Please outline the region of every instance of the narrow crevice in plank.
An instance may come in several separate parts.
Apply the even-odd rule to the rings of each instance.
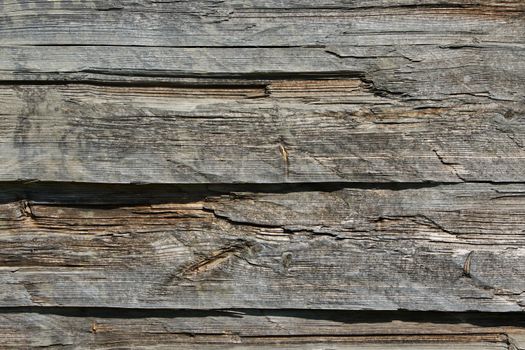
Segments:
[[[0,182],[0,203],[6,203],[11,201],[26,200],[38,203],[46,203],[51,204],[55,202],[71,205],[78,204],[114,205],[125,204],[129,205],[162,203],[187,198],[196,199],[214,195],[228,194],[242,192],[283,194],[298,192],[332,192],[346,189],[399,191],[425,189],[447,186],[462,186],[462,183],[430,182],[418,182],[414,183],[406,182],[370,183],[362,182],[355,183],[349,182],[332,182],[328,183],[320,182],[305,183],[233,184],[224,183],[196,184],[125,184],[66,182],[44,182],[29,179],[24,181],[6,182]],[[503,182],[471,182],[476,184],[499,186],[503,188],[507,185],[520,185],[525,183]]]
[[[233,77],[229,77],[224,79],[172,80],[173,81],[152,80],[114,81],[92,80],[0,80],[0,86],[12,87],[14,86],[22,88],[26,87],[37,86],[63,87],[80,85],[81,86],[115,87],[148,88],[168,88],[179,89],[190,88],[196,91],[201,90],[214,89],[238,89],[255,88],[266,89],[271,82],[271,79],[237,79]],[[302,80],[302,78],[295,76],[295,80]]]
[[[202,45],[200,46],[196,45],[186,46],[182,45],[172,46],[147,45],[133,44],[80,44],[73,43],[69,44],[28,44],[4,45],[0,44],[0,47],[39,47],[104,47],[102,48],[123,47],[131,48],[138,47],[159,47],[168,48],[191,49],[193,48],[198,49],[225,49],[229,48],[242,49],[278,49],[311,48],[326,48],[326,45],[292,45],[294,44],[286,45],[221,45]]]
[[[304,322],[335,322],[339,324],[352,324],[359,323],[380,324],[396,321],[408,323],[455,325],[462,327],[466,325],[489,328],[500,327],[525,328],[525,313],[521,312],[439,312],[396,310],[328,310],[318,309],[314,310],[300,309],[257,309],[245,308],[223,309],[209,309],[131,308],[119,308],[101,307],[94,305],[89,307],[71,307],[61,306],[57,307],[35,306],[9,307],[0,307],[0,315],[28,313],[46,315],[53,315],[71,317],[90,317],[116,319],[136,319],[151,318],[168,319],[185,318],[197,320],[209,320],[214,317],[227,319],[242,324],[243,320],[259,319],[263,322],[268,322],[267,317],[295,318],[300,319]],[[450,329],[442,328],[441,333],[449,333]]]

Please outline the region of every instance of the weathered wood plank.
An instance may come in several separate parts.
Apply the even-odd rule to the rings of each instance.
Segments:
[[[251,193],[246,192],[218,195],[192,193],[193,197],[154,204],[114,206],[103,205],[104,197],[99,200],[99,205],[75,206],[56,203],[48,195],[47,204],[28,201],[6,202],[0,206],[1,227],[0,238],[0,306],[87,306],[163,308],[283,308],[466,311],[521,311],[523,306],[525,242],[523,238],[525,206],[523,185],[458,184],[404,190],[376,189],[344,189],[328,192]]]
[[[474,99],[432,102],[400,102],[394,98],[378,96],[374,87],[362,80],[350,79],[267,81],[251,85],[146,87],[142,86],[38,85],[0,86],[0,108],[2,115],[0,130],[0,162],[5,165],[0,171],[0,181],[27,180],[110,183],[198,183],[363,182],[461,182],[466,181],[525,182],[525,130],[523,105]]]
[[[221,2],[202,0],[188,2],[124,1],[32,1],[1,1],[2,18],[0,32],[5,33],[0,39],[0,45],[90,45],[200,47],[251,46],[309,46],[323,44],[340,44],[372,46],[379,44],[389,45],[402,43],[475,44],[484,41],[503,44],[523,42],[522,15],[525,9],[521,0],[505,1],[484,0],[480,1],[418,1],[414,0],[362,1],[242,1],[238,0]]]
[[[114,81],[176,81],[182,78],[271,78],[276,76],[363,77],[374,85],[376,90],[400,100],[442,100],[464,98],[473,96],[489,100],[519,102],[523,100],[525,92],[522,82],[525,76],[524,50],[520,48],[478,47],[456,47],[452,44],[448,46],[424,45],[420,47],[383,45],[375,50],[366,48],[355,54],[356,46],[343,46],[336,48],[189,48],[90,46],[29,47],[25,46],[0,47],[0,80]]]
[[[429,2],[407,1],[327,2],[256,2],[228,1],[218,4],[212,1],[172,2],[160,3],[145,1],[131,2],[69,1],[39,2],[14,1],[1,5],[5,14],[0,24],[0,78],[7,80],[137,80],[160,80],[178,77],[246,77],[288,74],[345,76],[358,74],[375,84],[378,90],[405,99],[442,99],[473,95],[497,100],[521,102],[525,95],[522,82],[525,77],[524,51],[525,25],[523,1],[451,1]]]
[[[195,311],[90,309],[3,309],[0,313],[0,330],[4,335],[0,340],[1,348],[35,347],[72,348],[79,345],[88,348],[126,347],[155,348],[172,346],[192,348],[200,348],[213,345],[220,348],[228,345],[239,348],[295,348],[312,346],[317,342],[316,350],[323,344],[331,349],[378,348],[407,348],[408,344],[417,349],[442,349],[446,347],[457,349],[470,349],[476,347],[484,349],[507,349],[506,343],[517,344],[519,337],[523,335],[523,317],[515,314],[449,314],[386,312],[342,312],[286,310],[245,310]]]

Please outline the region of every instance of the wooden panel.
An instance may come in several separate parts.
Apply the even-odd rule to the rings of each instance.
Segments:
[[[166,348],[173,347],[205,349],[239,348],[332,349],[441,349],[445,347],[456,349],[509,349],[508,344],[518,346],[519,338],[523,336],[523,316],[514,314],[485,314],[463,313],[452,315],[430,313],[382,312],[343,312],[284,310],[243,310],[197,311],[89,309],[32,309],[4,309],[0,316],[0,331],[5,335],[0,340],[0,346],[17,348],[29,346],[36,347],[69,348],[82,343],[84,347]]]
[[[524,55],[521,43],[516,47],[480,47],[430,46],[413,47],[402,45],[392,47],[384,45],[376,50],[365,48],[354,54],[355,46],[343,46],[336,49],[310,48],[188,48],[99,46],[14,46],[0,47],[0,54],[4,58],[0,63],[0,79],[8,81],[100,81],[126,82],[133,81],[178,81],[182,78],[247,78],[266,79],[285,77],[361,77],[372,84],[379,93],[401,100],[444,101],[475,97],[491,101],[521,102],[525,94],[522,82],[525,75]]]
[[[332,191],[306,191],[274,193],[233,192],[229,194],[193,193],[189,197],[169,200],[169,191],[164,187],[164,200],[147,204],[123,205],[105,205],[105,195],[101,192],[99,202],[82,205],[61,204],[48,195],[47,204],[24,200],[1,205],[0,260],[0,306],[86,306],[207,309],[212,308],[281,308],[467,311],[521,311],[523,306],[525,248],[523,239],[525,206],[523,185],[457,184],[397,190],[348,188]],[[110,201],[141,197],[140,193],[152,195],[145,186],[138,194],[112,194]]]
[[[525,9],[523,2],[518,0],[508,1],[417,1],[413,0],[367,1],[251,1],[231,0],[219,2],[206,0],[187,2],[127,1],[27,1],[2,1],[3,20],[0,26],[0,31],[7,33],[0,40],[1,45],[84,45],[216,47],[229,46],[305,46],[328,44],[347,44],[355,46],[400,43],[433,43],[476,44],[470,40],[476,36],[480,41],[507,42],[522,42],[523,38],[515,36],[523,31],[520,16]],[[40,30],[33,30],[37,24]]]
[[[306,0],[88,1],[0,0],[0,335],[0,348],[285,349],[525,349],[524,321],[525,293],[525,3],[521,0]]]
[[[81,1],[28,2],[19,0],[2,4],[3,16],[0,26],[0,57],[0,78],[10,80],[157,80],[165,80],[171,77],[270,77],[276,75],[348,76],[357,74],[374,83],[379,91],[392,94],[400,99],[443,99],[478,96],[500,101],[521,102],[525,94],[522,82],[525,76],[523,51],[525,34],[524,4],[519,0],[501,2],[489,1],[364,1],[283,2],[279,1],[224,1],[219,4],[213,1],[172,2],[126,1]]]
[[[522,1],[447,1],[443,2],[387,1],[267,2],[225,1],[202,1],[185,2],[113,1],[1,2],[4,17],[0,24],[0,70],[3,124],[0,130],[2,163],[9,165],[0,174],[0,181],[29,180],[120,183],[175,183],[382,182],[523,182],[523,101],[525,97],[524,8]],[[50,80],[64,85],[48,85]]]
[[[272,81],[261,84],[207,87],[183,86],[170,87],[66,85],[0,86],[0,107],[3,121],[0,127],[0,163],[7,165],[0,170],[0,181],[27,180],[115,183],[203,183],[354,182],[456,182],[470,181],[520,182],[525,180],[525,129],[521,106],[499,103],[458,101],[427,105],[420,102],[401,102],[391,98],[378,96],[373,87],[359,79]]]

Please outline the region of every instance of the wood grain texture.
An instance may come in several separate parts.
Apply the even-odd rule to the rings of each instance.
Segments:
[[[4,309],[0,316],[0,330],[6,335],[0,339],[1,348],[40,347],[60,348],[68,349],[82,344],[87,348],[138,348],[153,349],[174,347],[189,348],[207,348],[305,349],[442,349],[446,347],[457,349],[515,349],[510,346],[519,346],[519,339],[524,335],[523,316],[518,314],[492,314],[466,313],[452,314],[392,312],[350,312],[287,310],[235,310],[207,311],[185,310],[178,311],[162,310],[82,309],[18,309]]]
[[[381,91],[393,94],[401,99],[444,99],[462,96],[482,96],[498,101],[522,102],[524,95],[523,80],[525,73],[523,54],[525,31],[523,1],[378,1],[266,2],[225,1],[163,2],[137,1],[30,2],[22,1],[7,2],[2,5],[4,15],[1,24],[0,52],[4,58],[0,63],[0,77],[4,79],[113,80],[126,81],[139,79],[148,80],[188,77],[270,77],[274,75],[363,76]]]
[[[422,45],[422,47],[384,46],[377,52],[365,47],[360,53],[354,53],[355,46],[344,46],[336,49],[295,47],[285,48],[232,47],[190,48],[155,47],[97,46],[1,46],[0,52],[5,59],[0,62],[0,78],[7,81],[13,80],[100,81],[126,82],[131,81],[179,81],[184,78],[249,78],[264,79],[287,76],[308,77],[362,77],[373,84],[377,90],[401,100],[443,100],[478,97],[494,101],[521,102],[524,96],[524,89],[521,82],[525,74],[522,43],[509,48],[443,45]],[[415,57],[405,58],[404,51]],[[516,37],[523,38],[523,33],[516,33]]]
[[[519,25],[525,7],[520,0],[507,1],[479,0],[418,1],[414,0],[364,1],[255,1],[231,0],[224,1],[202,0],[189,2],[169,1],[55,1],[51,3],[44,1],[20,1],[1,1],[4,20],[0,29],[7,34],[0,40],[2,45],[86,45],[216,47],[229,46],[306,46],[327,44],[372,45],[380,43],[388,45],[399,42],[412,43],[411,38],[415,38],[415,44],[443,43],[448,41],[471,44],[474,35],[480,39],[507,39],[512,42],[519,41],[508,28],[523,30]],[[33,29],[34,25],[40,25],[38,32]]]
[[[373,86],[359,79],[334,79],[330,80],[275,80],[244,85],[210,86],[171,86],[13,85],[0,86],[0,105],[3,121],[0,127],[0,161],[5,165],[0,171],[0,181],[28,180],[115,183],[239,183],[322,182],[457,182],[471,181],[508,182],[525,182],[525,134],[523,106],[512,103],[498,103],[482,100],[441,101],[437,103],[403,102],[393,98],[378,96]]]
[[[88,1],[0,0],[0,335],[0,348],[113,349],[444,349],[525,349],[523,312],[525,303],[525,3],[521,0],[306,0]]]
[[[1,2],[0,49],[1,108],[4,122],[0,129],[2,163],[8,164],[0,174],[0,181],[30,180],[109,183],[208,183],[353,182],[523,182],[525,71],[525,9],[522,1],[386,1],[260,2],[203,0],[190,2],[122,1]]]
[[[105,204],[103,195],[96,203],[81,205],[62,204],[48,197],[46,204],[29,199],[1,204],[0,262],[1,306],[83,306],[208,309],[213,308],[278,308],[467,311],[519,311],[523,309],[524,271],[524,185],[456,184],[398,190],[348,188],[332,191],[307,191],[276,193],[235,192],[227,194],[193,193],[190,197],[155,203],[128,205]],[[120,199],[124,201],[128,194],[122,193]],[[114,193],[110,201],[119,199]]]

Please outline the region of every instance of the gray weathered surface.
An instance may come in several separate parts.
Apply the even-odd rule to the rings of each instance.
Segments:
[[[402,43],[420,45],[451,43],[474,44],[472,38],[477,37],[480,42],[491,41],[495,44],[505,44],[519,42],[524,39],[515,36],[523,31],[521,14],[525,9],[522,1],[464,0],[431,1],[404,0],[330,1],[251,1],[239,0],[215,1],[211,0],[162,2],[142,0],[136,1],[55,1],[51,3],[42,0],[33,2],[19,1],[2,1],[4,19],[0,29],[7,34],[0,39],[1,45],[86,45],[215,47],[336,45],[369,46],[381,44],[389,46]],[[34,30],[35,24],[40,26],[38,31]]]
[[[95,310],[59,309],[45,310],[9,309],[0,316],[0,330],[4,335],[0,340],[0,346],[18,348],[26,346],[60,348],[73,348],[77,343],[92,348],[167,348],[171,347],[206,348],[253,348],[262,349],[285,348],[302,349],[306,348],[353,349],[441,349],[445,347],[455,349],[509,349],[508,344],[519,346],[519,342],[524,333],[523,315],[464,313],[449,315],[396,312],[391,313],[306,311],[288,310],[239,310],[205,311],[185,310],[181,311],[155,310],[150,311],[105,309]]]
[[[0,79],[8,84],[1,89],[3,123],[0,128],[2,163],[8,164],[0,173],[0,181],[31,180],[119,183],[138,182],[166,183],[295,182],[390,182],[524,181],[523,119],[525,92],[525,22],[523,1],[362,1],[290,2],[204,1],[178,2],[122,1],[1,2],[3,19],[0,23]],[[80,83],[144,85],[140,87],[76,85]],[[308,77],[317,79],[330,78],[334,81],[307,81]],[[160,88],[154,84],[178,85]],[[8,85],[18,81],[27,85]]]
[[[523,1],[412,1],[269,2],[223,1],[171,2],[127,1],[39,2],[27,3],[19,1],[2,5],[4,16],[0,26],[1,44],[0,78],[11,80],[116,80],[121,81],[166,79],[180,77],[270,77],[275,75],[360,76],[374,83],[378,90],[405,99],[440,100],[465,96],[482,96],[498,101],[522,102],[524,95],[523,80],[525,73],[523,50],[525,34]]]
[[[523,316],[509,311],[523,311],[525,298],[525,3],[521,0],[306,0],[88,1],[0,0],[0,334],[0,348],[16,348],[273,349],[525,349]],[[494,314],[464,314],[468,310],[498,312]]]
[[[5,165],[0,171],[0,181],[36,179],[43,181],[65,181],[111,183],[239,183],[320,182],[454,182],[471,181],[520,182],[525,180],[525,128],[522,105],[492,102],[485,99],[444,101],[438,103],[402,102],[390,97],[378,97],[369,85],[358,79],[274,81],[249,85],[214,87],[161,87],[65,85],[9,85],[0,87],[0,106],[3,121],[0,127],[0,162]]]
[[[0,206],[2,231],[0,235],[1,287],[0,300],[1,306],[85,306],[206,309],[215,308],[279,308],[467,311],[521,311],[523,306],[525,242],[523,238],[525,206],[523,185],[456,184],[404,190],[347,188],[331,192],[307,191],[284,193],[258,193],[242,192],[222,195],[194,194],[193,198],[147,205],[104,205],[104,198],[87,206],[61,204],[51,200],[49,204],[28,201],[8,202]]]

